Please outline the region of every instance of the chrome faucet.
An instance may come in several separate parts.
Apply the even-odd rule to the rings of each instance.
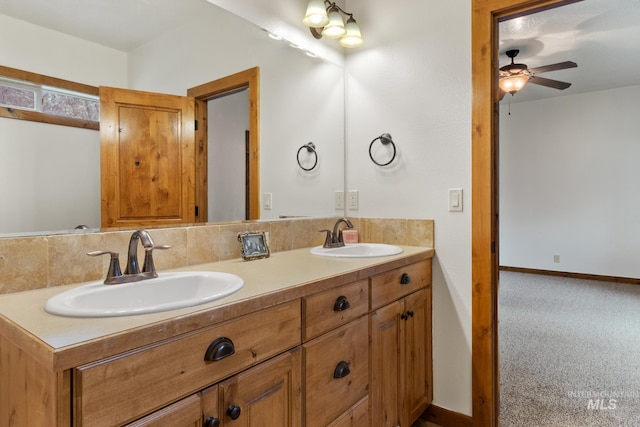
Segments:
[[[153,278],[158,276],[153,260],[152,254],[154,249],[169,249],[171,246],[163,245],[155,245],[149,233],[145,230],[136,230],[132,235],[129,242],[127,262],[126,268],[124,274],[121,273],[119,261],[119,255],[117,252],[103,251],[95,251],[89,252],[86,254],[90,256],[111,255],[111,260],[106,279],[105,278],[104,284],[117,284],[133,282]],[[137,254],[139,240],[142,244],[145,251],[145,256],[142,271],[140,271]]]
[[[344,223],[348,228],[353,228],[353,224],[346,218],[341,218],[336,221],[332,231],[327,229],[319,230],[322,232],[326,232],[326,237],[324,242],[323,247],[328,248],[341,247],[345,245],[342,233],[342,229],[339,228],[340,224]]]

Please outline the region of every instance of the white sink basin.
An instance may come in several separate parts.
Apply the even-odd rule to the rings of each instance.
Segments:
[[[160,273],[157,278],[122,284],[106,285],[101,281],[89,283],[56,295],[47,301],[44,308],[49,313],[70,317],[105,317],[124,316],[165,311],[207,303],[227,296],[239,290],[244,285],[244,281],[236,275],[219,272],[194,271],[190,272]]]
[[[403,252],[402,248],[393,245],[377,243],[357,243],[355,244],[348,244],[342,247],[334,248],[325,248],[321,246],[318,246],[311,249],[311,254],[328,257],[363,258],[387,256],[399,254]]]

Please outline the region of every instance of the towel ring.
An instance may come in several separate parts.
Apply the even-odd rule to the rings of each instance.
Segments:
[[[318,155],[315,149],[315,145],[312,141],[300,147],[298,151],[296,156],[298,164],[300,168],[306,171],[309,171],[313,170],[316,166],[318,162]],[[313,153],[315,160],[313,164],[310,168],[306,168],[301,164],[300,157],[300,152],[304,149],[306,149],[308,153]]]
[[[391,135],[387,133],[383,133],[383,134],[375,138],[371,143],[369,147],[369,155],[371,159],[376,165],[381,166],[386,166],[390,164],[395,159],[396,155],[396,147],[392,139]],[[390,160],[385,163],[381,163],[375,160],[372,153],[372,149],[373,145],[379,139],[383,145],[391,144],[393,150],[393,154]]]

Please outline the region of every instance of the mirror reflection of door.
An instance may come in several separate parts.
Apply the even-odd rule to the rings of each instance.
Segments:
[[[208,155],[208,222],[215,222],[232,221],[242,219],[250,219],[248,211],[247,197],[248,193],[248,176],[247,172],[249,115],[249,91],[245,89],[207,101],[208,113],[207,123]]]
[[[102,228],[151,226],[162,224],[183,224],[195,222],[195,116],[194,112],[195,102],[193,98],[146,92],[100,87],[100,106],[101,210]]]

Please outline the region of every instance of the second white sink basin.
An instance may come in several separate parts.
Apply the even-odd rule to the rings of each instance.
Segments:
[[[393,245],[377,243],[358,243],[354,244],[349,244],[342,247],[334,248],[325,248],[321,246],[318,246],[311,249],[311,253],[315,255],[330,257],[347,258],[364,258],[386,256],[394,255],[402,253],[404,251],[400,247]]]
[[[237,291],[244,285],[244,281],[236,275],[219,272],[195,271],[191,272],[160,273],[157,278],[122,284],[106,285],[101,281],[89,283],[56,295],[47,301],[44,308],[49,313],[70,317],[108,317],[132,315],[165,311],[197,305],[220,299]]]

